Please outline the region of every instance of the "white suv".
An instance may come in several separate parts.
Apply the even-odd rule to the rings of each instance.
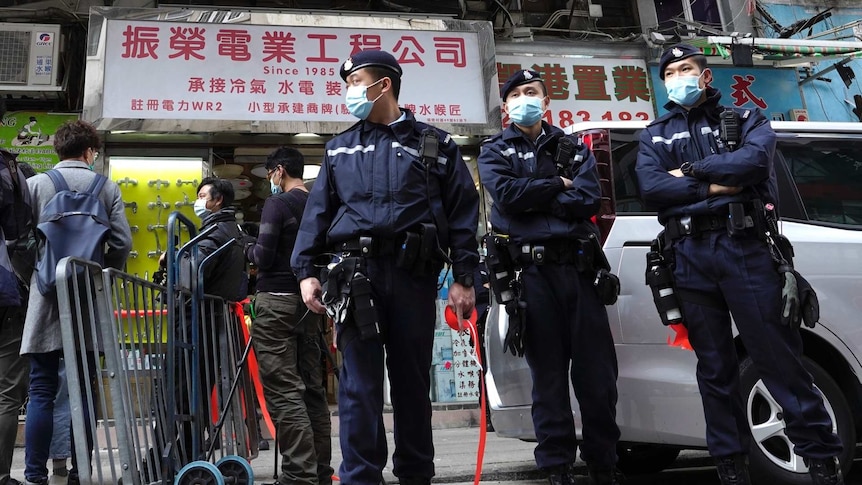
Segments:
[[[846,473],[854,456],[858,425],[862,423],[862,192],[862,125],[853,123],[772,122],[778,137],[775,164],[779,184],[781,229],[794,245],[796,267],[811,283],[819,295],[822,320],[814,329],[802,328],[805,363],[821,391],[835,427],[845,446],[841,461]],[[565,131],[578,134],[592,147],[597,160],[603,194],[598,223],[613,270],[621,279],[622,291],[617,304],[607,308],[619,364],[617,420],[621,430],[620,467],[629,473],[659,471],[674,462],[681,448],[706,449],[703,409],[695,376],[696,358],[693,352],[669,345],[673,332],[661,323],[644,279],[645,257],[650,242],[661,229],[654,213],[645,210],[639,197],[635,171],[639,134],[645,122],[578,123]],[[753,437],[750,458],[752,475],[781,484],[810,483],[806,467],[785,435],[780,409],[759,378],[741,342],[737,339],[743,397]],[[488,372],[487,384],[493,425],[498,436],[535,440],[531,416],[531,376],[525,360],[505,353],[502,346],[507,314],[497,305],[492,305],[485,334]],[[570,391],[576,423],[580,437],[580,416],[574,394]]]

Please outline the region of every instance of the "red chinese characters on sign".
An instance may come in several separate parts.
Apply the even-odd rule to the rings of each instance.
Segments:
[[[636,102],[639,98],[647,102],[651,99],[648,83],[648,77],[646,72],[643,68],[635,66],[615,66],[612,70],[612,78],[614,82],[614,93],[617,100],[627,99],[632,102]],[[604,66],[572,66],[572,77],[578,89],[575,99],[603,101],[610,100],[605,84],[608,78]],[[528,67],[540,73],[550,98],[561,100],[569,99],[570,95],[569,90],[568,76],[564,67],[559,64],[544,64]],[[518,64],[507,64],[497,63],[498,79],[501,88],[507,79],[516,72],[525,68]]]
[[[648,84],[648,77],[646,71],[640,67],[632,66],[615,66],[612,71],[615,88],[615,96],[617,100],[622,100],[628,98],[629,101],[634,102],[639,99],[646,101],[650,101],[650,94]]]
[[[292,56],[296,55],[295,48],[296,38],[290,32],[276,31],[272,32],[268,31],[262,36],[263,46],[263,51],[264,55],[263,62],[269,62],[274,60],[279,64],[283,59],[294,64],[295,60]]]
[[[158,37],[159,27],[133,27],[128,25],[123,33],[124,39],[122,46],[124,51],[121,57],[126,58],[136,58],[138,59],[150,57],[154,59],[158,59],[156,52],[159,41]]]
[[[215,38],[218,44],[218,54],[228,58],[233,61],[238,61],[242,62],[251,60],[251,55],[248,44],[251,42],[251,36],[246,30],[230,29],[221,29]]]
[[[426,65],[419,55],[425,53],[425,49],[421,46],[416,38],[412,36],[402,36],[395,45],[393,52],[397,54],[397,59],[400,64],[418,63],[421,67]]]
[[[170,30],[169,48],[175,52],[167,56],[172,59],[178,57],[182,57],[186,60],[190,60],[192,56],[200,60],[205,60],[204,56],[200,52],[205,46],[205,41],[204,34],[207,30],[199,27],[188,28],[182,27],[171,27]]]
[[[443,64],[453,64],[455,67],[462,68],[466,66],[465,42],[463,38],[457,37],[434,37],[437,62]]]
[[[351,56],[362,50],[380,50],[382,47],[380,35],[370,34],[351,34],[349,44],[351,48]]]
[[[319,41],[319,55],[312,57],[307,57],[306,60],[310,62],[338,62],[339,58],[327,57],[325,53],[326,49],[326,41],[331,40],[337,40],[338,36],[334,34],[308,34],[308,39],[315,39]]]
[[[547,94],[550,99],[569,99],[568,82],[565,70],[558,64],[545,64],[541,66],[534,65],[533,69],[540,73],[547,90]]]
[[[751,102],[761,109],[767,109],[767,104],[763,99],[756,96],[751,90],[751,85],[755,82],[756,78],[751,74],[743,76],[739,75],[732,75],[734,82],[731,86],[731,96],[734,100],[733,104],[737,107],[741,107],[750,101]]]
[[[611,99],[606,90],[605,83],[607,79],[603,66],[574,66],[573,78],[576,82],[578,86],[578,93],[574,97],[579,100],[609,100]]]

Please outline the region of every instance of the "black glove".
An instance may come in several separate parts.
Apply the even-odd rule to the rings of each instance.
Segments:
[[[789,265],[783,264],[778,267],[779,274],[782,278],[783,284],[781,292],[782,303],[781,320],[782,325],[789,325],[794,328],[798,328],[800,321],[800,302],[798,285],[795,273]]]
[[[796,279],[798,288],[800,309],[802,323],[809,328],[813,328],[820,318],[819,301],[815,292],[808,281],[794,270],[794,275]],[[797,326],[800,324],[797,321]]]
[[[523,357],[524,353],[525,330],[526,324],[526,312],[527,302],[518,300],[510,302],[506,306],[506,310],[508,314],[508,329],[503,343],[504,351],[510,352],[517,357]]]

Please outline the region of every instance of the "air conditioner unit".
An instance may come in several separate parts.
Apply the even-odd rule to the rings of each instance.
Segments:
[[[57,85],[57,70],[59,66],[60,34],[61,25],[38,24],[0,23],[0,92],[11,91],[61,91],[61,87]]]

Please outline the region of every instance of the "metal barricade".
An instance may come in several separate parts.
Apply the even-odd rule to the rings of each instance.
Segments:
[[[57,264],[58,299],[73,418],[73,432],[75,437],[75,450],[81,483],[120,483],[137,485],[155,483],[253,483],[253,473],[248,461],[257,456],[258,434],[251,376],[245,363],[252,344],[243,340],[241,307],[204,293],[202,269],[234,241],[200,261],[196,245],[208,235],[208,230],[196,235],[193,223],[176,212],[169,217],[169,243],[184,224],[191,239],[176,251],[168,250],[167,286],[162,286],[116,270],[102,268],[96,263],[66,257]],[[180,267],[188,263],[189,277],[182,281]]]
[[[160,440],[155,431],[166,428],[164,399],[165,312],[160,300],[164,287],[112,269],[104,270],[96,263],[73,258],[65,258],[57,264],[57,287],[63,343],[72,413],[72,423],[79,474],[82,483],[114,483],[137,484],[162,481],[157,453],[152,453]]]

